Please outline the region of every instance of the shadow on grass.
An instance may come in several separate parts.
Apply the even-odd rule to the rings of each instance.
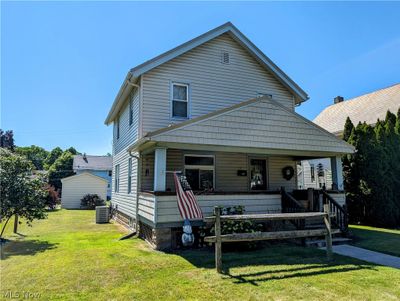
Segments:
[[[258,283],[273,280],[281,280],[291,278],[296,278],[363,270],[375,270],[376,265],[372,264],[364,264],[359,261],[345,257],[339,256],[335,256],[333,261],[327,261],[325,252],[317,249],[301,247],[289,244],[278,244],[276,245],[268,245],[260,250],[241,252],[223,252],[222,260],[223,262],[223,274],[228,278],[233,279],[235,284],[239,284],[248,283],[254,285],[258,285]],[[198,267],[210,269],[215,269],[214,252],[214,248],[204,248],[206,249],[180,251],[176,253]],[[236,271],[240,267],[242,271]]]
[[[48,241],[32,240],[17,240],[13,241],[6,241],[1,244],[1,260],[5,260],[14,256],[32,256],[38,253],[40,253],[56,248],[57,244],[46,242]]]

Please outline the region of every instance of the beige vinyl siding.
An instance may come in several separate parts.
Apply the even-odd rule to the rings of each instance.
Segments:
[[[100,196],[105,201],[107,197],[107,189],[108,181],[100,177],[92,175],[88,173],[81,173],[81,174],[72,176],[62,179],[62,197],[61,204],[62,208],[73,209],[79,209],[81,204],[81,199],[87,194],[96,194]]]
[[[269,173],[269,180],[270,190],[278,190],[282,187],[285,187],[286,191],[290,191],[297,188],[296,175],[297,174],[296,169],[296,163],[293,158],[287,157],[270,157],[268,161]],[[284,179],[282,173],[282,169],[287,166],[291,166],[295,170],[294,175],[291,180]]]
[[[138,208],[138,212],[139,216],[143,217],[147,220],[151,222],[155,223],[155,203],[156,197],[153,195],[145,193],[139,193]]]
[[[136,159],[132,157],[131,182],[131,193],[128,193],[128,173],[129,153],[125,150],[113,157],[113,169],[112,190],[112,194],[111,201],[113,206],[117,205],[119,211],[131,217],[136,217],[136,209],[137,187],[137,173],[138,163]],[[115,168],[119,163],[120,169],[120,175],[119,192],[115,192],[115,177],[116,175]]]
[[[171,81],[186,83],[190,85],[191,102],[190,109],[190,117],[194,118],[244,101],[248,99],[256,97],[259,93],[272,94],[274,98],[283,105],[292,110],[294,109],[294,102],[292,94],[269,72],[262,67],[249,53],[226,33],[146,73],[143,77],[143,133],[156,130],[174,122],[170,117],[170,89]],[[221,64],[221,56],[223,51],[229,52],[230,58],[230,64]]]
[[[283,179],[282,174],[282,169],[286,166],[292,166],[295,170],[295,161],[290,157],[273,157],[254,155],[243,153],[213,152],[195,151],[185,150],[167,149],[167,171],[184,171],[184,154],[192,154],[215,155],[215,189],[218,191],[225,191],[229,192],[240,191],[249,191],[249,158],[258,158],[267,160],[267,172],[268,190],[279,190],[282,185],[289,191],[296,188],[296,179],[295,175],[290,181]],[[153,191],[154,167],[154,154],[148,154],[142,157],[142,178],[141,183],[142,191]],[[166,185],[166,191],[175,191],[173,175],[167,172]],[[248,171],[248,176],[237,176],[237,170],[244,170]],[[146,169],[148,169],[148,174],[146,177]]]
[[[138,139],[139,117],[139,93],[136,88],[130,96],[133,100],[133,121],[132,125],[129,125],[129,101],[127,101],[120,115],[120,138],[116,140],[116,128],[114,124],[114,136],[112,185],[112,192],[111,201],[114,206],[118,206],[118,210],[131,217],[135,218],[136,214],[137,182],[138,161],[132,157],[131,182],[131,193],[128,194],[128,169],[129,153],[127,152],[127,148]],[[120,168],[120,177],[119,192],[115,192],[115,167],[119,164]]]
[[[224,207],[241,205],[245,207],[246,213],[274,213],[281,212],[281,198],[280,194],[249,194],[247,195],[198,195],[197,199],[204,216],[211,216],[215,206],[222,206]],[[156,220],[157,224],[161,223],[178,222],[182,221],[178,209],[176,196],[156,196],[156,207],[157,218]]]
[[[335,152],[338,153],[349,152],[351,147],[328,133],[308,122],[302,118],[283,108],[278,104],[273,101],[265,99],[260,100],[249,104],[205,119],[152,136],[152,140],[164,142],[213,145],[220,146],[225,146],[248,147],[295,151]]]
[[[114,122],[113,137],[113,154],[115,155],[124,150],[138,139],[139,119],[139,94],[138,89],[134,89],[127,100],[119,115],[120,136],[117,140],[117,122],[118,121]],[[130,101],[132,101],[133,111],[133,121],[132,125],[129,125],[129,115]]]

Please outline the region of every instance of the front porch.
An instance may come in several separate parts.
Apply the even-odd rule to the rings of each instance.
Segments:
[[[315,205],[320,202],[314,198],[311,202],[309,190],[297,190],[296,164],[301,156],[236,152],[208,151],[196,149],[186,149],[170,148],[158,146],[140,153],[139,182],[139,188],[137,204],[138,212],[137,217],[143,228],[147,228],[147,239],[152,240],[156,248],[170,244],[172,235],[171,229],[182,227],[182,219],[179,213],[173,178],[173,171],[180,171],[186,175],[195,195],[204,216],[211,216],[215,206],[229,207],[243,206],[247,214],[262,214],[288,212],[295,210],[301,212],[322,210],[322,206]],[[329,195],[341,205],[345,203],[344,191],[328,191]],[[294,174],[290,177],[284,175],[283,170],[288,167],[293,168]],[[285,197],[287,193],[294,199],[289,207]],[[193,221],[192,226],[202,226],[203,221]],[[331,160],[340,163],[340,157],[334,156]],[[341,180],[341,173],[336,178]],[[343,183],[338,183],[339,187]]]

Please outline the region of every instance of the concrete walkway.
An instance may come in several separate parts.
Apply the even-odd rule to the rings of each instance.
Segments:
[[[345,245],[337,245],[333,246],[333,252],[342,255],[351,257],[376,264],[383,265],[391,267],[400,269],[400,257],[388,255],[381,253],[368,250],[365,249],[343,244]]]

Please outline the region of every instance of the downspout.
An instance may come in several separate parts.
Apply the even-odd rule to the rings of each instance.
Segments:
[[[140,174],[141,168],[141,160],[140,156],[134,155],[129,150],[129,155],[131,158],[135,158],[137,162],[137,170],[136,174],[137,180],[136,186],[137,184],[136,191],[136,196],[135,213],[136,229],[135,229],[138,234],[139,224],[139,219],[138,221],[139,213],[138,215],[139,207],[138,209],[139,201],[139,190],[141,185],[140,180],[141,176],[140,178],[141,172]]]

